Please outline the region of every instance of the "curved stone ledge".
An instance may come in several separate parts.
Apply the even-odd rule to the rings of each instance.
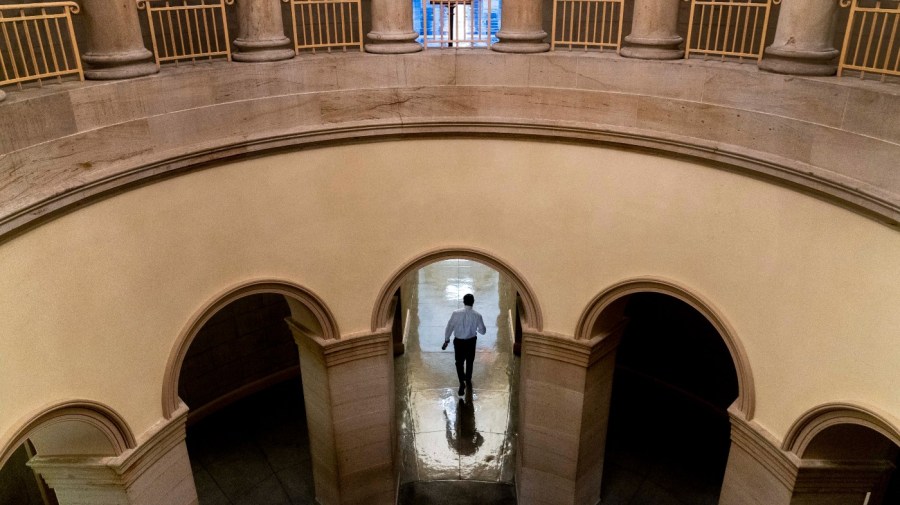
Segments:
[[[494,135],[622,145],[708,160],[720,167],[774,180],[844,205],[896,227],[900,221],[900,121],[900,89],[895,86],[833,78],[799,78],[758,72],[755,66],[723,63],[640,61],[586,53],[511,55],[482,51],[450,52],[428,51],[418,54],[383,57],[361,54],[307,56],[288,61],[247,65],[220,63],[168,69],[158,75],[109,83],[68,84],[12,94],[0,108],[0,238],[7,237],[45,217],[114,190],[213,161],[289,147],[418,135]]]

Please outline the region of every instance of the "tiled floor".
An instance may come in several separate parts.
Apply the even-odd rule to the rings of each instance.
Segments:
[[[283,383],[231,405],[188,428],[187,444],[198,494],[201,505],[290,505],[314,503],[314,490],[308,436],[300,379]]]
[[[516,418],[510,415],[511,400],[515,398],[518,373],[518,358],[513,356],[510,328],[510,309],[514,310],[515,291],[509,281],[490,268],[468,260],[448,260],[426,266],[406,279],[401,289],[406,335],[406,353],[395,360],[398,420],[403,463],[401,482],[449,480],[467,480],[510,483],[513,479]],[[475,294],[475,308],[484,318],[487,334],[478,337],[473,378],[473,391],[461,398],[457,395],[458,381],[456,376],[452,346],[442,352],[445,327],[451,313],[462,306],[462,296],[467,293]]]

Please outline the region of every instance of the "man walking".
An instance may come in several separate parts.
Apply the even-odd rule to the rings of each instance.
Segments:
[[[455,364],[460,386],[458,394],[464,396],[467,386],[471,392],[472,386],[471,382],[477,336],[476,332],[483,335],[487,332],[481,314],[473,310],[474,298],[473,294],[466,294],[463,298],[464,308],[453,312],[445,330],[445,339],[442,349],[446,349],[449,343],[451,334],[454,335]]]

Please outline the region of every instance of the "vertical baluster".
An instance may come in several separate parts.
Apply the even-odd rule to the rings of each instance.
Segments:
[[[704,32],[704,20],[706,20],[707,12],[707,5],[701,3],[701,11],[700,20],[697,31],[696,49],[705,49],[705,47],[708,47],[708,42],[709,34],[711,30],[706,27],[706,43],[703,47],[701,44],[702,36]],[[690,38],[687,43],[690,44]],[[706,23],[709,23],[708,19]]]
[[[620,55],[622,43],[621,43],[623,34],[624,12],[624,0],[622,0],[617,2],[617,9],[616,7],[618,23],[616,38],[616,53]]]
[[[575,0],[573,0],[570,4],[569,24],[568,29],[570,44],[570,50],[575,41],[574,21],[575,19]]]
[[[69,63],[68,52],[63,45],[61,48],[61,54],[63,58],[63,63],[66,70],[71,68]],[[54,23],[58,39],[61,41],[63,40],[62,31],[59,25],[59,18],[55,18]],[[69,39],[74,39],[74,30],[72,24],[71,16],[67,16],[68,26]],[[80,57],[75,49],[73,43],[73,51],[76,61],[80,61],[77,59]]]
[[[29,74],[28,70],[27,61],[25,58],[25,49],[22,44],[17,22],[13,20],[12,25],[14,34],[16,41],[16,45],[18,49],[19,57],[22,64],[22,71],[23,77],[27,78]],[[19,19],[24,16],[23,10],[20,10]],[[19,83],[19,87],[21,90],[21,83]]]
[[[877,24],[878,14],[873,12],[873,14],[869,30],[868,29],[869,35],[864,53],[862,64],[863,67],[867,67],[869,66],[868,62],[871,54],[871,48],[874,36],[875,28],[876,22]],[[864,77],[865,70],[861,73],[860,78]]]
[[[728,40],[731,27],[732,9],[732,5],[729,3],[727,6],[727,15],[725,25],[724,35],[722,38],[721,56],[721,60],[724,61],[725,55],[729,53]],[[723,9],[725,8],[723,5]]]
[[[584,2],[580,0],[575,0],[578,7],[577,20],[575,24],[576,28],[575,41],[580,45],[582,42],[582,32],[581,25],[582,27],[583,10]]]
[[[601,36],[598,40],[597,35],[598,22],[604,13],[605,15],[607,3],[602,1],[592,2],[594,6],[594,13],[590,20],[591,24],[591,33],[590,38],[595,44],[599,43],[601,52],[603,49],[603,43],[604,41],[601,29]]]
[[[44,29],[48,39],[53,66],[55,72],[60,72],[59,64],[52,32],[45,9],[42,9]],[[65,52],[65,46],[61,37],[59,39],[61,49]],[[67,10],[68,6],[63,8]],[[63,70],[69,70],[68,68]]]
[[[10,66],[12,67],[14,79],[17,81],[20,79],[20,75],[16,58],[8,31],[8,26],[11,22],[14,26],[15,21],[3,21],[3,11],[0,11],[0,26],[2,26],[3,34],[7,49],[9,50],[9,56]]]
[[[744,15],[743,17],[744,21],[739,52],[743,56],[746,52],[746,44],[749,26],[749,21],[751,10],[758,10],[752,3],[748,3],[744,11]],[[756,25],[751,26],[755,32]]]
[[[764,11],[766,16],[764,20],[763,29],[759,32],[760,34],[759,49],[755,49],[758,23],[758,19],[761,8],[754,9],[753,31],[751,33],[750,46],[750,50],[754,52],[758,57],[758,60],[762,58],[768,23],[768,17],[769,13],[768,8],[768,4],[772,0],[766,0],[767,4],[766,11]]]
[[[350,4],[341,3],[340,10],[341,36],[341,42],[344,47],[345,52],[346,48],[352,41],[347,39],[345,20],[345,5],[348,9]]]
[[[889,62],[891,51],[895,48],[896,36],[898,28],[898,24],[900,24],[900,11],[893,14],[894,20],[890,39],[888,45],[888,51],[885,58],[885,70],[889,69]],[[897,73],[900,62],[900,47],[897,47],[897,54],[893,68],[893,72]]]
[[[190,56],[192,64],[197,61],[196,56],[199,56],[196,49],[194,49],[194,34],[192,29],[191,31],[191,13],[195,9],[188,8],[185,4],[184,15],[184,22],[179,17],[179,26],[183,24],[184,26],[184,30],[187,34],[187,39],[181,38],[181,45],[183,48],[186,39],[188,48],[187,47],[185,56]],[[184,37],[183,32],[181,37]]]
[[[737,38],[739,31],[739,22],[742,6],[739,5],[735,6],[736,10],[735,18],[734,27],[732,35],[732,40],[730,48],[730,52],[740,54],[737,48]]]
[[[180,49],[176,55],[179,59],[187,53],[187,49],[185,41],[184,32],[184,24],[182,20],[182,9],[175,9],[175,13],[176,17],[178,32],[178,39],[180,43]]]
[[[201,54],[209,54],[213,51],[209,43],[204,46],[204,42],[208,34],[206,34],[205,30],[201,29],[200,17],[203,15],[205,20],[205,16],[208,9],[199,9],[194,11],[194,21],[196,44],[198,49]]]
[[[879,60],[881,56],[881,50],[882,48],[887,25],[888,15],[886,12],[881,13],[882,21],[875,53],[873,60],[873,64],[871,66],[875,68],[879,68]],[[882,67],[886,68],[886,64]]]
[[[3,73],[3,77],[0,82],[4,82],[10,79],[8,73],[5,59],[3,54],[11,54],[11,49],[9,46],[8,41],[5,47],[0,47],[0,69]],[[0,27],[2,27],[4,32],[5,32],[6,23],[3,16],[3,10],[0,10]]]
[[[203,22],[203,31],[207,52],[212,52],[212,45],[210,37],[209,16],[209,12],[206,8],[202,10]]]
[[[306,19],[306,15],[302,3],[294,3],[292,6],[292,16],[295,16],[294,11],[296,9],[300,16],[300,31],[302,32],[303,40],[303,47],[308,49],[309,45],[308,33]],[[297,29],[296,22],[296,17],[295,20],[295,34]]]
[[[600,16],[600,39],[601,44],[606,40],[607,36],[607,25],[606,23],[609,12],[608,6],[611,4],[604,2],[602,4],[602,8]],[[602,44],[601,47],[602,50]]]
[[[862,12],[861,21],[860,25],[853,57],[851,64],[857,67],[858,57],[859,51],[862,45],[862,35],[864,31],[866,20],[866,12]]]
[[[38,41],[39,52],[41,57],[40,60],[43,64],[44,69],[42,73],[48,75],[54,72],[51,71],[45,50],[43,40],[37,18],[34,18],[32,22],[35,35]],[[61,83],[61,76],[57,75],[57,80]],[[46,16],[46,12],[42,8],[42,15]]]
[[[321,3],[315,3],[315,7],[314,20],[315,18],[314,27],[315,25],[314,31],[318,36],[318,42],[316,43],[317,47],[322,47],[324,44],[324,35],[325,37],[321,16]],[[314,17],[311,13],[311,19]]]
[[[175,37],[175,25],[172,18],[172,11],[169,9],[170,5],[168,0],[165,5],[165,12],[169,27],[169,36],[171,44],[171,52],[167,53],[167,58],[173,55],[177,55],[177,49]],[[177,64],[177,58],[176,61],[176,66]]]
[[[221,15],[224,46],[223,52],[225,52],[227,61],[231,62],[232,60],[230,42],[231,40],[228,28],[226,11],[225,6],[225,0],[219,0],[218,5],[218,9]]]

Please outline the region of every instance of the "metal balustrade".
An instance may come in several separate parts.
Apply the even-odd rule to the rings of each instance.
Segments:
[[[77,14],[81,8],[74,1],[31,3],[12,5],[0,5],[0,79],[0,86],[14,84],[21,90],[23,82],[35,81],[42,86],[45,79],[54,79],[61,80],[63,76],[76,75],[83,81],[84,77],[81,61],[72,23],[72,14]]]
[[[325,50],[341,49],[345,51],[349,48],[355,48],[362,51],[364,43],[360,0],[282,0],[290,5],[295,52]]]
[[[598,49],[602,51],[606,49],[612,49],[618,53],[621,48],[622,31],[624,0],[555,0],[553,6],[553,25],[551,39],[551,50],[555,50],[558,46],[567,48]]]
[[[499,15],[492,3],[499,0],[421,0],[422,14],[422,40],[424,48],[475,47],[488,47],[495,41],[496,28]]]
[[[689,58],[692,53],[701,54],[705,56],[720,56],[723,60],[727,57],[741,59],[752,58],[756,61],[762,60],[769,20],[773,4],[778,4],[781,0],[685,0],[691,2],[688,32],[685,44],[685,58]]]
[[[137,5],[139,9],[146,11],[153,49],[157,65],[168,62],[208,60],[217,57],[224,57],[231,61],[231,52],[225,6],[233,4],[234,0],[138,0]]]
[[[847,70],[858,71],[861,79],[868,73],[880,74],[883,81],[887,76],[900,76],[900,44],[898,40],[898,26],[900,26],[900,0],[841,0],[841,6],[851,8],[844,37],[838,71],[839,77]]]

